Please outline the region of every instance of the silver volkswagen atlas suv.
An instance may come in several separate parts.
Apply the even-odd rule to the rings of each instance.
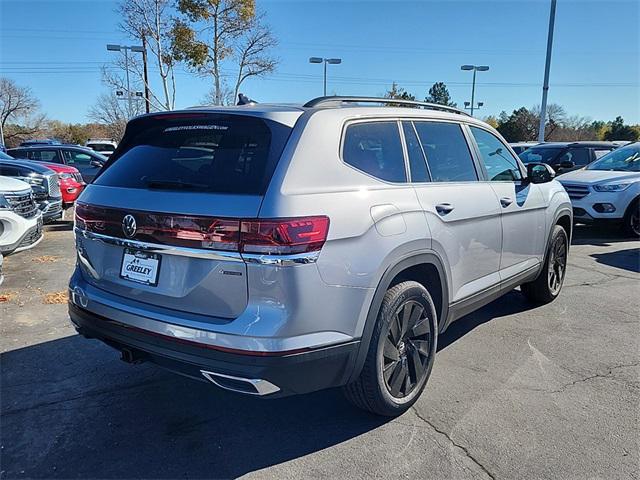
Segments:
[[[69,284],[71,321],[83,336],[99,339],[121,351],[122,359],[132,363],[147,361],[234,392],[271,398],[340,386],[353,404],[380,415],[398,415],[410,407],[423,391],[434,363],[438,336],[454,321],[519,286],[532,302],[547,303],[558,297],[565,275],[572,225],[572,208],[567,194],[544,163],[524,166],[495,129],[457,110],[439,105],[361,97],[320,97],[300,106],[255,104],[227,107],[204,107],[144,115],[131,120],[116,151],[77,202],[75,224],[77,266]]]

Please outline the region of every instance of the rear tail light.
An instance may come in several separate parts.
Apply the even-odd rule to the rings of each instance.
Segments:
[[[299,218],[241,221],[241,251],[245,253],[272,254],[294,254],[320,250],[326,241],[329,224],[329,218],[325,216]]]
[[[147,242],[191,248],[203,248],[215,250],[235,251],[241,253],[271,255],[283,255],[319,251],[326,241],[329,225],[329,217],[319,216],[281,219],[233,219],[165,214],[145,212],[131,212],[77,203],[75,221],[78,228],[105,235]],[[125,233],[122,220],[127,213],[133,215],[136,221],[136,229],[132,236],[130,232]]]

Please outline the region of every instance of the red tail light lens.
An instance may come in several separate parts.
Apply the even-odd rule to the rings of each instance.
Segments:
[[[201,248],[259,254],[294,254],[321,250],[326,240],[329,226],[329,217],[323,216],[284,219],[246,220],[133,211],[94,206],[77,203],[75,220],[77,228],[109,236],[160,244],[191,248]],[[132,215],[135,219],[135,232],[125,232],[122,221],[126,215]]]
[[[241,234],[241,252],[246,253],[271,254],[288,254],[301,253],[320,250],[326,241],[329,225],[329,218],[324,216],[284,219],[242,221],[240,226]]]

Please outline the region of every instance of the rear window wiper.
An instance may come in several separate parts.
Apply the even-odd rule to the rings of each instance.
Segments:
[[[210,189],[210,185],[199,183],[186,182],[178,180],[150,179],[146,180],[146,187],[153,189],[163,189],[192,190],[206,190]]]

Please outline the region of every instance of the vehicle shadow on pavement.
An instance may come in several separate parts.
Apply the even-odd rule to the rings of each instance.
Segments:
[[[339,391],[333,390],[278,400],[263,400],[222,391],[210,385],[181,377],[147,364],[132,366],[119,362],[117,352],[95,341],[88,341],[76,335],[7,352],[1,355],[2,462],[3,478],[25,477],[70,478],[224,478],[235,477],[323,450],[377,428],[390,420],[373,416],[358,410],[346,402]]]
[[[465,316],[457,320],[449,326],[445,332],[438,337],[438,351],[443,350],[479,326],[483,324],[501,317],[512,315],[536,308],[536,305],[531,303],[521,294],[519,290],[513,290],[503,296],[480,309]]]
[[[575,225],[574,228],[572,238],[572,245],[583,245],[606,246],[616,243],[634,241],[622,229],[615,226],[605,227],[585,225]]]
[[[596,253],[589,255],[599,263],[621,269],[637,273],[640,273],[640,248],[631,248],[629,249],[612,252],[602,253]]]

